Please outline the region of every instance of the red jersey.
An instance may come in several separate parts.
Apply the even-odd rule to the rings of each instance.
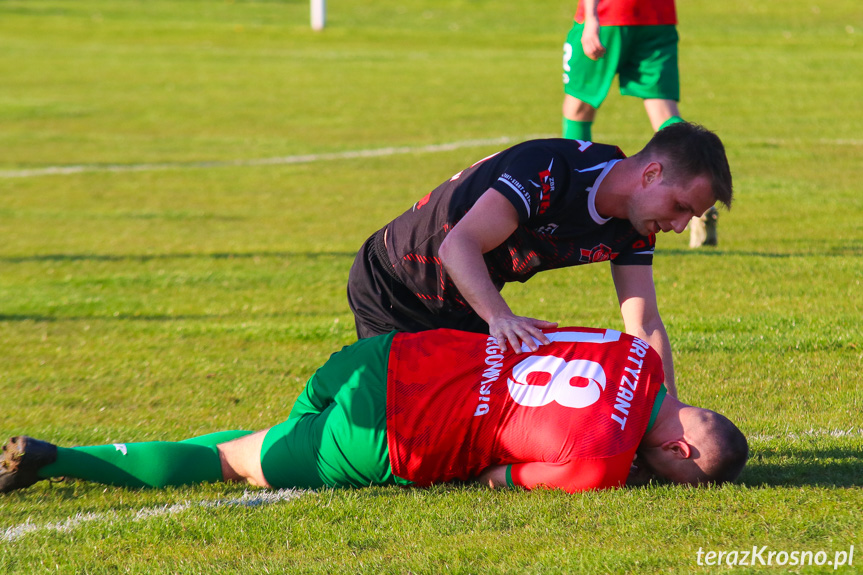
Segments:
[[[472,478],[491,465],[511,465],[509,475],[514,484],[530,488],[542,486],[570,491],[621,486],[626,481],[634,454],[647,428],[651,413],[664,379],[661,358],[643,340],[612,330],[570,328],[547,331],[551,343],[534,352],[502,354],[494,339],[486,335],[447,330],[395,335],[389,355],[387,394],[387,436],[393,473],[420,485]]]
[[[597,8],[600,26],[632,26],[655,25],[672,25],[677,24],[676,11],[674,0],[598,0]],[[580,0],[575,17],[577,23],[583,23],[585,14],[583,4]]]

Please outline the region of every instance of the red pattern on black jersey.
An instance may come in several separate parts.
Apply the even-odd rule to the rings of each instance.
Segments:
[[[604,244],[600,244],[589,250],[582,247],[580,261],[587,263],[592,263],[612,260],[617,257],[618,253],[613,252],[610,247]]]
[[[553,341],[536,352],[502,354],[489,336],[448,330],[395,335],[390,353],[387,396],[387,423],[391,465],[395,474],[422,485],[474,477],[490,465],[513,464],[513,477],[519,485],[533,487],[541,484],[571,490],[618,486],[625,481],[633,455],[646,430],[651,410],[664,377],[660,357],[641,340],[612,330],[571,328],[547,331]]]

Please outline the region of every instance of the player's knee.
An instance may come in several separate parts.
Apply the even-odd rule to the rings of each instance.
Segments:
[[[587,103],[567,94],[564,98],[563,107],[563,116],[574,121],[593,121],[596,114],[596,108]]]
[[[225,481],[244,481],[254,486],[265,487],[270,487],[262,471],[260,458],[261,450],[266,431],[264,430],[217,446],[218,449],[223,479]]]

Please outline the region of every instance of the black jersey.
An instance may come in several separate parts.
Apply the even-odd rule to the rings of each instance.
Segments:
[[[601,217],[595,209],[595,194],[602,180],[614,164],[626,156],[615,146],[564,139],[546,139],[524,142],[482,160],[440,185],[387,226],[387,255],[396,277],[416,294],[431,311],[459,311],[469,307],[440,263],[439,248],[446,235],[489,188],[499,191],[512,203],[519,215],[519,226],[505,242],[484,256],[491,279],[500,291],[506,282],[525,281],[540,271],[609,260],[618,265],[651,265],[656,237],[639,235],[628,220]]]

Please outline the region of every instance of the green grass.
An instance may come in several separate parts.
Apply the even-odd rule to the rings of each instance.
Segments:
[[[0,3],[0,269],[0,435],[26,433],[65,445],[182,438],[220,429],[259,428],[281,421],[312,370],[355,337],[343,290],[353,255],[368,235],[453,173],[499,148],[482,144],[450,151],[284,165],[203,165],[197,164],[559,133],[560,49],[576,4],[558,1],[331,2],[327,30],[311,32],[306,1],[6,0]],[[684,115],[717,131],[726,142],[737,189],[733,211],[721,213],[719,248],[691,251],[684,236],[660,238],[655,273],[660,305],[674,349],[681,398],[728,413],[751,439],[752,457],[739,485],[707,490],[662,486],[569,496],[554,492],[490,491],[472,486],[307,493],[289,501],[258,505],[204,505],[241,498],[244,488],[224,484],[158,491],[123,490],[81,483],[45,484],[0,498],[0,537],[25,524],[34,529],[0,547],[0,573],[300,572],[745,573],[748,568],[698,566],[696,552],[752,549],[839,552],[855,545],[855,563],[835,572],[863,572],[863,417],[863,192],[863,113],[863,17],[857,0],[761,2],[691,0],[679,4]],[[517,312],[576,325],[622,328],[608,271],[603,265],[545,273],[504,293]],[[651,134],[641,103],[612,94],[599,114],[594,137],[635,153]],[[93,171],[12,178],[10,172],[81,165]],[[768,572],[833,572],[832,566],[774,567]],[[171,164],[160,169],[108,172],[101,167]]]

